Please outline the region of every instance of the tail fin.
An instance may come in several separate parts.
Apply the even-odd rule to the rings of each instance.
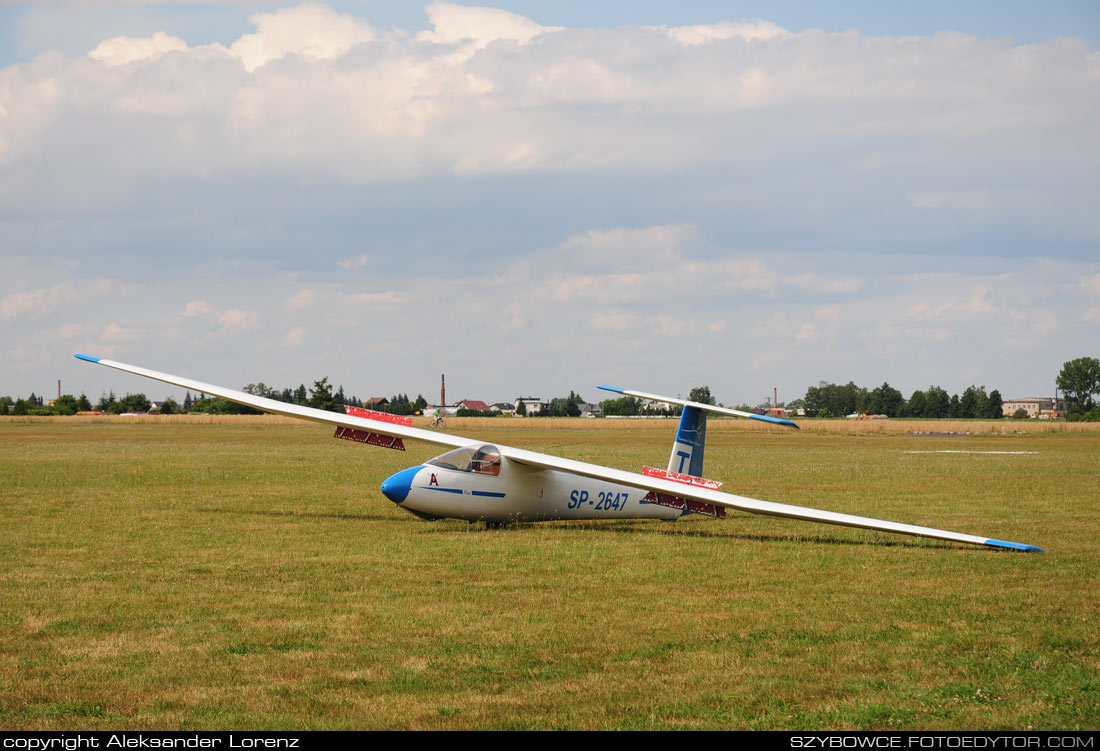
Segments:
[[[707,412],[696,407],[686,406],[683,410],[669,461],[668,471],[702,478],[706,430]]]

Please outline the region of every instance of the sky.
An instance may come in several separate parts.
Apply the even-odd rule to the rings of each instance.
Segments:
[[[450,401],[578,394],[598,401],[598,383],[677,396],[705,383],[726,404],[795,399],[821,380],[912,390],[936,384],[958,394],[973,383],[1012,397],[1050,395],[1063,362],[1100,353],[1100,9],[1095,3],[813,3],[501,2],[492,7],[438,3],[0,2],[0,335],[6,343],[0,395],[87,393],[94,401],[104,390],[180,396],[169,387],[74,360],[77,351],[225,385],[307,386],[324,376],[362,398],[403,392],[435,399],[444,372]]]

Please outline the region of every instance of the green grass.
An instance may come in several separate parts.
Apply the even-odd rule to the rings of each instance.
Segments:
[[[327,429],[306,424],[144,424],[0,422],[0,727],[49,729],[694,728],[872,728],[1095,729],[1100,723],[1100,545],[1100,433],[987,435],[953,439],[896,436],[716,431],[710,436],[706,473],[739,494],[1038,544],[1049,552],[1030,555],[742,514],[721,521],[549,523],[492,530],[460,522],[423,522],[399,510],[377,491],[386,475],[437,453],[421,445],[403,453],[332,440]],[[630,469],[665,463],[673,434],[626,425],[596,430],[484,427],[475,432],[487,439]],[[1036,450],[1034,455],[906,454],[907,449]]]

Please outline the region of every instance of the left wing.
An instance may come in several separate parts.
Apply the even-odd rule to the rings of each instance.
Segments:
[[[403,425],[317,409],[278,401],[219,386],[111,360],[76,353],[77,358],[87,361],[225,399],[272,413],[324,423],[360,429],[380,434],[423,441],[434,444],[457,448],[471,444],[474,440]]]

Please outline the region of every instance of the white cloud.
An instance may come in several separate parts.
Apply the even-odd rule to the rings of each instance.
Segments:
[[[90,279],[78,283],[68,282],[57,283],[48,287],[10,293],[0,298],[0,318],[11,319],[26,315],[39,316],[69,304],[80,302],[87,302],[110,294],[122,296],[129,292],[127,286],[102,279]]]
[[[700,25],[673,27],[668,30],[669,36],[682,44],[693,46],[716,41],[722,41],[736,38],[747,41],[772,39],[778,37],[789,37],[792,33],[771,22],[758,19],[739,23],[721,22],[711,25]]]
[[[303,345],[307,339],[308,331],[305,327],[296,326],[289,329],[283,338],[283,344],[288,347],[299,347]]]
[[[1007,183],[1036,185],[1035,196],[1058,205],[1042,178],[1066,169],[1084,175],[1099,165],[1091,126],[1100,116],[1100,101],[1090,95],[1100,62],[1085,46],[1063,41],[1021,48],[958,34],[889,39],[817,32],[791,34],[765,21],[657,29],[554,30],[507,11],[437,3],[427,8],[434,27],[412,38],[395,33],[382,40],[365,19],[311,3],[254,15],[255,30],[228,45],[187,45],[169,29],[145,38],[115,37],[96,47],[92,57],[118,67],[107,71],[52,55],[0,70],[0,155],[66,173],[88,167],[100,178],[135,190],[140,178],[178,173],[221,175],[283,167],[365,182],[421,175],[603,170],[660,170],[695,166],[772,164],[771,181],[790,173],[794,184],[834,184],[835,163],[860,139],[874,138],[851,159],[874,174],[892,173],[896,199],[925,210],[1009,211],[1030,198],[988,187]],[[97,155],[111,155],[112,171],[98,169]],[[26,183],[26,173],[14,171],[7,187]],[[928,173],[938,175],[943,185],[922,185]],[[145,117],[169,111],[171,124]],[[1011,170],[1002,155],[1015,155]]]
[[[217,316],[216,312],[210,304],[202,300],[189,301],[180,315],[186,318],[204,317],[211,316]]]
[[[806,322],[794,335],[794,339],[797,341],[818,341],[821,337],[820,332],[819,332],[815,323],[811,322]]]
[[[288,311],[294,312],[303,310],[313,306],[321,300],[321,294],[317,289],[311,288],[303,288],[296,293],[284,303],[284,308]]]
[[[220,315],[218,319],[221,325],[220,333],[233,333],[253,330],[260,327],[260,316],[258,312],[235,309],[229,309]]]
[[[376,34],[367,23],[348,14],[338,13],[328,6],[305,4],[268,13],[255,14],[251,19],[258,28],[256,33],[244,35],[231,45],[228,52],[241,60],[247,70],[251,72],[271,61],[293,54],[310,61],[326,61],[345,55],[353,46],[374,40]]]
[[[111,322],[100,334],[100,342],[109,345],[114,345],[138,341],[142,339],[146,336],[146,332],[139,328],[123,326],[115,322]]]
[[[110,66],[122,65],[140,60],[154,60],[171,51],[187,51],[187,45],[183,39],[160,32],[155,32],[151,38],[136,38],[120,36],[103,42],[90,52],[89,56]]]
[[[442,2],[436,2],[429,5],[426,9],[434,28],[420,32],[416,40],[445,45],[469,43],[473,49],[481,49],[498,40],[514,41],[522,44],[547,31],[559,30],[560,27],[544,27],[518,14],[489,7],[474,7]]]
[[[49,288],[13,293],[0,298],[0,316],[6,319],[14,318],[23,314],[33,314],[46,312],[54,308],[62,302],[76,299],[76,292],[73,286],[67,283],[53,285]]]
[[[337,263],[342,269],[349,270],[356,269],[365,267],[370,261],[368,254],[364,253],[353,257],[343,259]]]

